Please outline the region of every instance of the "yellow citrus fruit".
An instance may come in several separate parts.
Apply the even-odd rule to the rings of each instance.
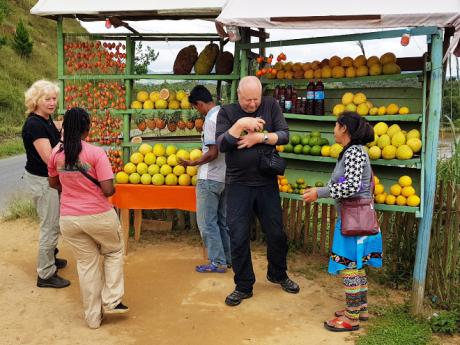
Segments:
[[[389,194],[385,199],[385,203],[389,205],[394,205],[396,201],[396,197],[393,195]]]
[[[132,184],[137,184],[139,183],[141,178],[139,174],[136,172],[129,175],[129,182]]]
[[[395,124],[391,125],[388,129],[386,134],[387,134],[392,138],[395,133],[396,135],[396,133],[401,131],[401,129],[399,125],[398,124]]]
[[[367,98],[365,94],[361,92],[357,93],[356,93],[353,98],[353,103],[356,105],[358,105],[366,102],[367,100]]]
[[[164,183],[164,176],[162,174],[158,173],[152,176],[152,184],[157,185],[163,185]]]
[[[352,103],[353,103],[354,95],[354,94],[350,92],[346,92],[342,97],[342,104],[345,105]]]
[[[384,106],[380,106],[378,109],[377,115],[382,116],[386,114],[386,107]]]
[[[409,131],[406,136],[407,138],[407,140],[414,138],[421,139],[421,137],[420,133],[417,129],[413,129]]]
[[[412,180],[410,176],[404,175],[399,178],[398,183],[403,187],[411,186],[412,184]]]
[[[369,68],[369,75],[374,76],[381,75],[383,69],[381,64],[379,63],[378,63],[371,65]]]
[[[401,190],[402,190],[401,186],[398,184],[394,184],[390,187],[390,191],[392,195],[397,196],[401,194]]]
[[[176,154],[177,150],[177,147],[173,145],[169,145],[166,147],[165,154],[167,157],[173,154]]]
[[[176,165],[173,169],[173,173],[177,176],[179,176],[185,173],[186,170],[184,166],[180,165]]]
[[[387,145],[389,146],[385,146],[382,151],[382,157],[387,160],[394,159],[396,155],[396,152],[397,148],[392,145]]]
[[[376,195],[384,193],[384,188],[383,184],[379,184],[381,183],[377,184],[376,183],[374,191],[374,195]]]
[[[365,66],[360,66],[356,68],[356,73],[357,77],[361,77],[369,75],[369,69],[368,67],[364,65]]]
[[[142,184],[147,185],[151,184],[151,182],[152,176],[150,174],[146,173],[145,173],[141,175],[141,179],[140,180]]]
[[[374,133],[380,136],[386,133],[388,129],[388,125],[387,124],[383,122],[380,122],[375,125],[374,126]]]
[[[403,187],[401,193],[403,196],[407,198],[412,195],[415,195],[415,188],[414,190],[413,186],[405,186],[407,187]]]
[[[160,98],[160,95],[158,91],[154,91],[150,93],[149,98],[154,104],[157,100],[161,99]]]
[[[394,115],[398,113],[399,111],[399,106],[396,104],[392,103],[387,106],[386,113],[389,115]]]
[[[287,185],[288,185],[288,181],[287,178],[282,178],[280,181],[280,183],[282,186]]]
[[[371,148],[370,146],[368,153],[371,160],[379,159],[381,156],[381,149],[377,146],[372,146]]]
[[[190,109],[191,107],[191,105],[188,99],[188,97],[184,97],[186,98],[183,98],[180,104],[181,109]]]
[[[146,172],[147,174],[148,169],[148,165],[146,163],[142,162],[138,164],[136,168],[137,173],[139,173],[141,175],[145,174]]]
[[[143,107],[143,106],[142,102],[136,100],[131,103],[131,108],[134,109],[142,109]]]
[[[129,175],[125,172],[123,171],[121,171],[117,173],[115,178],[116,182],[117,183],[121,184],[125,184],[128,183],[129,179]]]
[[[288,190],[288,185],[282,185],[281,188],[281,192],[287,192]]]
[[[345,105],[341,104],[338,104],[334,106],[333,111],[333,115],[338,116],[340,116],[345,110]]]
[[[181,160],[188,160],[190,159],[190,155],[189,152],[183,149],[179,149],[176,154],[176,157]]]
[[[404,106],[399,109],[399,114],[404,115],[409,114],[410,111],[408,107]]]
[[[130,157],[130,162],[134,164],[138,164],[142,162],[143,162],[144,155],[139,152],[134,152]]]
[[[160,167],[160,172],[163,176],[167,176],[167,175],[172,173],[172,167],[166,164],[165,164]]]
[[[386,147],[390,145],[391,145],[391,141],[390,137],[386,134],[382,134],[378,139],[377,144],[379,147],[379,148],[383,150]]]
[[[187,174],[193,177],[196,176],[197,176],[198,168],[195,166],[187,166],[186,171]]]
[[[183,174],[178,177],[178,184],[182,186],[187,186],[191,184],[191,177],[187,174]]]
[[[188,97],[185,91],[184,90],[180,90],[179,91],[178,90],[176,94],[176,98],[180,103],[184,98]]]
[[[130,162],[126,164],[125,164],[124,168],[124,172],[127,172],[125,173],[130,174],[136,172],[136,165]]]
[[[397,131],[399,132],[394,133],[392,137],[390,134],[391,140],[391,144],[396,147],[398,148],[400,146],[405,144],[406,142],[406,138],[403,132],[401,131]]]
[[[406,198],[404,196],[400,195],[396,197],[396,204],[400,206],[405,206],[406,204]]]
[[[340,66],[334,66],[332,69],[332,77],[335,78],[344,78],[345,76],[345,71],[344,67]],[[309,71],[307,70],[304,75],[304,77]]]
[[[420,201],[421,201],[419,196],[415,195],[412,195],[408,197],[406,201],[407,205],[412,207],[416,207],[420,205]]]
[[[198,175],[193,175],[195,176],[192,176],[191,182],[193,186],[196,186],[198,179]]]
[[[374,176],[374,185],[376,185],[380,183],[380,179],[375,175]]]
[[[154,103],[150,100],[146,100],[143,104],[143,109],[154,109]]]
[[[147,152],[149,153],[145,154],[144,158],[144,162],[148,165],[150,166],[150,165],[154,164],[156,160],[156,156],[151,152]]]
[[[159,143],[157,144],[155,144],[153,148],[153,153],[154,153],[156,157],[163,156],[165,155],[166,151],[163,145]]]
[[[145,91],[139,91],[137,94],[137,98],[136,96],[137,101],[142,102],[142,103],[146,101],[148,98],[149,100],[149,93]]]
[[[337,143],[336,143],[332,145],[330,151],[330,157],[334,158],[338,158],[338,157],[343,150],[343,146]]]
[[[356,71],[354,67],[350,67],[346,68],[346,77],[348,78],[352,78],[356,77]]]
[[[175,154],[172,154],[167,157],[167,164],[172,167],[177,166],[179,164],[177,158]]]
[[[159,98],[161,99],[158,99],[155,103],[155,109],[166,109],[168,105],[168,102],[166,100]]]
[[[408,139],[406,143],[411,149],[414,153],[416,153],[420,152],[422,145],[422,143],[420,139],[414,138],[410,138],[412,139]]]
[[[345,110],[351,112],[356,112],[357,108],[357,106],[353,103],[349,103],[351,104],[347,104],[345,107]]]
[[[153,176],[154,175],[159,173],[160,169],[160,168],[157,164],[153,164],[148,167],[148,173]]]
[[[357,108],[356,112],[361,116],[365,116],[367,115],[369,111],[369,107],[368,107],[367,103],[362,103],[358,105]]]
[[[156,160],[156,164],[160,167],[166,164],[167,160],[165,156],[158,156]]]
[[[369,115],[377,115],[378,113],[378,107],[373,107],[369,109]]]
[[[381,194],[375,195],[374,199],[377,204],[381,204],[385,203],[386,198],[386,194],[385,193]]]
[[[190,153],[190,158],[191,160],[195,160],[199,159],[202,155],[202,151],[199,149],[193,149]]]
[[[146,143],[142,144],[141,144],[138,150],[141,154],[146,155],[148,153],[152,152],[152,146]]]
[[[330,155],[331,147],[327,145],[325,145],[321,147],[321,155],[324,157],[329,157]]]
[[[403,160],[407,160],[412,158],[413,156],[413,152],[411,148],[407,145],[402,145],[397,148],[396,155],[397,159]]]

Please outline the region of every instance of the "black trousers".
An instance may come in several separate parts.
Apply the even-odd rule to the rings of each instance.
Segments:
[[[287,270],[286,259],[288,248],[286,235],[283,228],[281,202],[277,185],[275,183],[271,186],[252,187],[236,184],[231,184],[227,185],[227,222],[229,228],[231,241],[232,265],[234,273],[234,281],[236,285],[236,290],[244,292],[251,292],[255,281],[255,277],[252,264],[250,248],[250,228],[254,215],[258,217],[267,242],[268,275],[272,278],[278,280],[282,280],[287,277],[286,270]]]

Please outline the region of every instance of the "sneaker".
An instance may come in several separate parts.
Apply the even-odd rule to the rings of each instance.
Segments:
[[[226,297],[225,302],[228,306],[236,306],[240,304],[243,299],[245,299],[249,298],[253,296],[253,293],[251,292],[242,292],[235,289],[231,294]]]
[[[55,259],[55,264],[57,269],[62,269],[66,267],[67,265],[67,261],[66,259],[56,258]]]
[[[283,280],[278,280],[272,279],[267,273],[267,280],[271,282],[276,284],[280,284],[283,290],[289,293],[298,293],[300,290],[300,288],[298,284],[293,281],[288,277]]]
[[[130,309],[121,302],[119,304],[112,309],[104,310],[104,314],[118,314],[127,313],[129,310]]]
[[[46,288],[64,288],[70,285],[70,281],[58,276],[56,272],[53,276],[47,279],[43,279],[39,277],[37,277],[37,287]]]
[[[216,265],[211,263],[212,264],[209,264],[199,265],[195,267],[195,270],[200,273],[224,273],[226,272],[226,268],[221,266]]]

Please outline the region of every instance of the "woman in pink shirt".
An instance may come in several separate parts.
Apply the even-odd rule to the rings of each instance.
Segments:
[[[88,135],[90,127],[90,119],[88,114],[83,108],[72,108],[65,113],[63,125],[64,135],[62,144],[58,144],[53,150],[48,165],[49,183],[51,187],[61,191],[60,220],[60,226],[63,237],[71,246],[77,261],[77,267],[86,320],[89,328],[99,328],[103,314],[128,312],[128,308],[121,303],[124,292],[123,261],[123,244],[120,225],[116,212],[106,198],[114,194],[113,175],[110,163],[103,149],[89,144],[82,140]],[[100,265],[100,255],[104,257],[103,266]]]

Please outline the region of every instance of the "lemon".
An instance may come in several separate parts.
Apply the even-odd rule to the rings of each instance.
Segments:
[[[374,197],[374,199],[377,204],[381,204],[385,203],[386,198],[386,194],[384,192],[383,194],[379,194]]]
[[[403,132],[401,131],[397,131],[391,138],[391,144],[396,147],[398,148],[400,146],[405,144],[406,142],[406,138]]]
[[[382,157],[387,160],[394,159],[396,155],[396,150],[398,149],[392,145],[387,145],[389,146],[385,146],[382,151]]]
[[[143,104],[143,109],[154,109],[154,103],[150,100],[146,100]]]
[[[419,131],[417,129],[413,129],[409,131],[406,136],[407,140],[414,138],[421,139],[421,135]]]
[[[148,169],[148,165],[146,163],[142,162],[138,164],[136,168],[137,173],[139,173],[141,175],[145,174],[146,172],[147,174]]]
[[[192,176],[191,182],[193,186],[196,186],[198,179],[198,175],[193,175],[195,176]]]
[[[386,114],[386,107],[384,106],[380,106],[378,109],[377,115],[378,114],[380,116],[382,116]]]
[[[338,158],[338,157],[342,151],[343,150],[343,146],[337,143],[336,143],[332,145],[330,151],[330,157],[334,158]]]
[[[401,131],[401,129],[399,125],[398,124],[395,124],[391,125],[388,129],[386,134],[387,134],[392,138],[395,133],[396,135],[396,133]]]
[[[156,157],[163,156],[164,156],[166,152],[165,147],[161,144],[157,143],[159,144],[155,144],[153,148],[153,153],[154,153]]]
[[[369,111],[369,107],[368,107],[367,103],[362,103],[358,105],[356,112],[361,116],[365,116],[367,115]]]
[[[199,159],[202,155],[202,153],[200,149],[193,149],[190,153],[190,158],[191,160],[195,160]]]
[[[130,162],[134,164],[138,164],[142,162],[143,162],[144,156],[139,152],[134,152],[130,157]]]
[[[389,205],[394,205],[396,201],[396,197],[393,195],[389,194],[385,199],[385,203]]]
[[[412,195],[408,197],[406,201],[407,205],[412,207],[416,207],[420,205],[420,197],[416,195]]]
[[[184,166],[180,165],[176,165],[173,169],[173,173],[177,176],[179,176],[185,173],[185,169],[186,170]]]
[[[149,98],[154,104],[157,100],[161,99],[160,98],[160,95],[158,91],[154,91],[150,93]]]
[[[124,172],[128,174],[130,174],[136,172],[136,165],[130,162],[126,164],[125,164],[124,168]]]
[[[356,112],[357,108],[357,106],[353,103],[349,103],[351,104],[347,104],[345,107],[345,110],[349,112]]]
[[[401,190],[402,190],[401,186],[398,184],[394,184],[390,187],[390,191],[392,195],[397,196],[401,194]]]
[[[380,136],[386,133],[388,129],[388,125],[387,124],[383,122],[380,122],[375,125],[374,126],[374,133]]]
[[[371,160],[379,159],[381,156],[381,149],[377,146],[372,146],[371,148],[370,146],[368,153]]]
[[[402,145],[398,147],[396,153],[396,157],[401,160],[407,160],[412,158],[413,156],[413,152],[411,148],[407,145]]]
[[[173,154],[176,154],[177,150],[177,147],[173,145],[169,145],[166,147],[165,154],[167,157]]]
[[[149,93],[145,91],[139,91],[137,94],[137,98],[136,96],[137,101],[142,102],[142,103],[149,99]]]
[[[340,116],[345,110],[345,105],[341,104],[338,104],[334,106],[333,111],[333,115],[338,116]]]
[[[162,174],[158,173],[152,176],[152,184],[157,185],[163,185],[164,183],[164,176]]]
[[[414,153],[416,153],[420,152],[422,145],[422,143],[420,139],[414,138],[410,138],[412,139],[408,139],[406,143],[411,149]]]
[[[379,148],[383,150],[386,147],[390,145],[391,145],[391,141],[390,137],[386,134],[384,134],[380,136],[377,142],[377,144],[379,147]]]
[[[153,164],[148,167],[148,173],[153,176],[154,175],[159,173],[160,169],[159,165]]]
[[[141,144],[138,150],[139,152],[145,156],[148,153],[152,152],[152,146],[146,143],[142,144]]]
[[[374,176],[374,185],[376,185],[380,183],[380,179],[375,175]]]
[[[165,177],[165,184],[170,186],[177,185],[178,180],[177,176],[171,173]]]
[[[143,107],[143,106],[142,102],[135,100],[137,101],[133,101],[131,104],[131,108],[134,109],[142,109]]]
[[[188,160],[190,159],[190,155],[189,152],[183,149],[179,149],[176,154],[176,157],[181,160]]]
[[[402,195],[407,198],[411,196],[411,195],[415,195],[415,188],[414,190],[413,186],[407,186],[402,188],[401,195]]]
[[[356,105],[358,105],[366,102],[367,100],[367,98],[365,94],[361,92],[357,93],[356,93],[353,98],[353,103]]]
[[[140,179],[140,182],[145,185],[151,184],[151,180],[152,178],[150,174],[146,173],[144,175],[143,173]]]
[[[176,95],[176,99],[180,102],[185,98],[188,97],[184,90],[181,90],[177,91]]]
[[[160,172],[163,176],[167,176],[167,175],[172,173],[172,167],[166,164],[165,164],[160,167]]]
[[[330,156],[331,148],[330,146],[326,145],[325,145],[321,147],[321,156],[325,157],[329,157]]]
[[[400,206],[405,206],[406,204],[406,198],[404,196],[400,195],[396,197],[396,204]]]
[[[399,114],[404,115],[409,114],[410,111],[408,107],[404,106],[399,109]]]
[[[386,114],[390,115],[394,115],[398,113],[399,110],[399,106],[396,104],[393,103],[388,105],[386,110]]]
[[[144,158],[144,162],[148,165],[150,166],[150,165],[154,164],[156,160],[156,156],[151,152],[147,152],[149,153],[145,154]]]
[[[137,173],[136,172],[129,175],[129,182],[132,184],[138,184],[140,182],[141,176]]]
[[[174,154],[172,154],[167,157],[167,164],[172,167],[174,167],[178,165],[178,161],[176,155]]]
[[[166,164],[167,160],[166,157],[162,156],[158,156],[160,157],[157,157],[156,162],[156,164],[160,167]]]
[[[123,171],[121,171],[117,173],[115,178],[116,182],[117,183],[121,184],[125,184],[128,183],[129,179],[129,175],[125,172]]]
[[[398,181],[399,185],[403,187],[411,186],[412,184],[412,180],[410,176],[404,175],[405,176],[401,176]]]
[[[376,183],[374,191],[374,195],[378,195],[384,193],[384,188],[383,184],[379,184],[381,183],[377,184]]]
[[[178,180],[178,184],[182,186],[187,186],[191,184],[191,177],[187,174],[183,174],[179,176]]]

